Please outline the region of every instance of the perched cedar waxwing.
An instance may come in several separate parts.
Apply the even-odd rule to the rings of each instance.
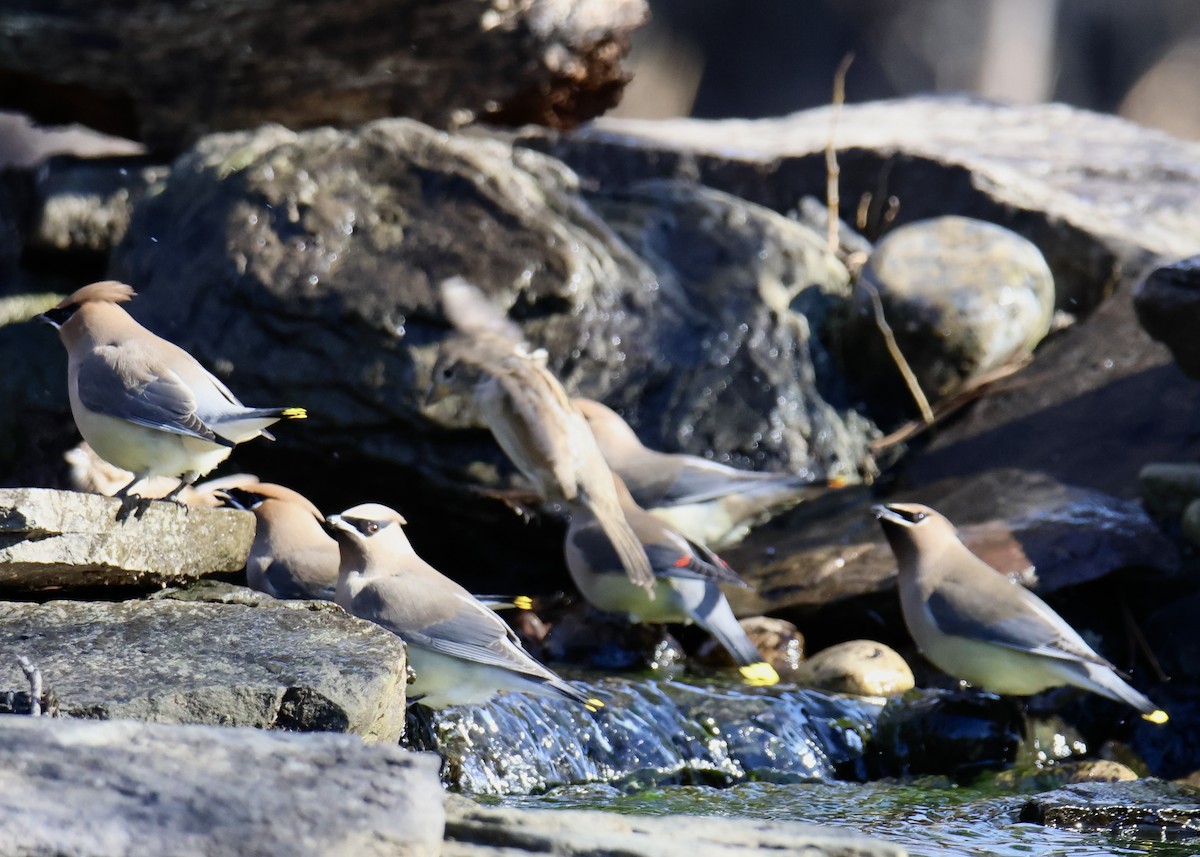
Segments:
[[[339,550],[337,542],[326,533],[322,514],[309,500],[295,491],[284,486],[256,481],[219,491],[233,505],[253,512],[256,518],[256,532],[246,564],[247,583],[251,588],[281,599],[313,599],[334,600],[339,568]]]
[[[872,507],[898,562],[898,584],[905,623],[922,653],[941,670],[968,683],[1001,695],[1030,695],[1052,687],[1072,685],[1130,705],[1153,723],[1165,723],[1168,715],[1120,678],[1115,668],[1090,648],[1081,637],[1039,597],[986,564],[961,542],[953,525],[937,511],[923,505],[899,503]]]
[[[336,601],[350,614],[374,622],[400,636],[408,646],[408,660],[417,677],[410,687],[414,699],[432,707],[480,703],[502,690],[566,697],[597,711],[604,704],[575,689],[526,653],[514,633],[493,611],[417,556],[403,531],[404,519],[393,509],[368,502],[326,519],[341,549]]]
[[[839,487],[842,481],[818,482],[807,476],[742,470],[691,455],[663,453],[646,448],[629,425],[619,415],[601,403],[577,397],[571,401],[586,418],[607,463],[625,483],[638,505],[695,541],[718,550],[739,543],[752,527],[823,492],[828,487]]]
[[[265,428],[279,420],[305,418],[303,408],[247,408],[218,380],[182,349],[144,329],[120,305],[136,295],[132,288],[119,282],[107,281],[84,286],[38,318],[55,327],[68,353],[68,394],[75,422],[87,443],[104,460],[135,475],[132,481],[114,495],[125,500],[136,482],[151,475],[172,476],[182,481],[165,499],[174,499],[182,489],[220,464],[236,444],[261,436],[271,438]]]
[[[446,341],[434,371],[432,395],[445,394],[450,388],[469,391],[483,420],[487,423],[501,448],[546,501],[564,503],[570,510],[589,509],[616,551],[630,580],[652,593],[655,581],[644,549],[622,513],[608,467],[585,420],[572,405],[564,389],[545,365],[544,353],[528,351],[514,325],[473,286],[457,278],[441,284],[443,307],[460,335]]]
[[[652,601],[644,590],[632,584],[623,573],[618,558],[589,510],[574,513],[565,541],[565,556],[571,576],[586,600],[599,610],[629,614],[632,621],[651,623],[696,623],[713,635],[733,657],[747,683],[760,686],[778,684],[779,676],[747,636],[717,584],[728,583],[744,587],[746,583],[714,552],[689,540],[638,506],[618,476],[614,480],[624,513],[644,547],[656,576],[656,596]]]

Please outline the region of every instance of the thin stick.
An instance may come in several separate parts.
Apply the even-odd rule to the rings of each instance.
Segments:
[[[1123,615],[1128,628],[1135,642],[1147,659],[1159,682],[1168,682],[1170,678],[1163,669],[1159,661],[1134,618],[1127,604],[1122,602]]]
[[[834,76],[830,133],[825,153],[825,158],[827,173],[827,205],[828,209],[827,242],[830,250],[834,252],[838,250],[839,242],[838,238],[840,201],[839,188],[840,168],[837,161],[835,143],[841,111],[845,98],[845,81],[848,70],[854,59],[854,54],[850,53],[843,58]]]
[[[915,420],[908,422],[888,435],[872,442],[869,447],[872,453],[877,453],[897,443],[909,440],[974,401],[992,392],[992,386],[997,385],[997,392],[1018,388],[1021,384],[1011,384],[999,385],[1000,382],[1027,366],[1031,360],[1029,356],[1001,366],[970,381],[960,390],[937,402],[933,407],[934,422],[930,423],[923,420]]]
[[[17,660],[30,685],[30,716],[37,717],[41,716],[42,677],[40,670],[33,666],[26,656],[17,656]]]
[[[924,422],[930,425],[934,420],[934,415],[927,398],[921,388],[918,381],[909,364],[899,348],[892,330],[885,319],[880,296],[874,286],[865,279],[860,279],[859,285],[867,290],[872,303],[876,324],[884,338],[890,355],[901,373],[909,390],[921,413]]]

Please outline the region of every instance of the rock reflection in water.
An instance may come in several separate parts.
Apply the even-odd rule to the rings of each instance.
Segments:
[[[880,711],[878,701],[831,696],[813,690],[724,688],[665,681],[607,680],[595,686],[607,707],[593,716],[578,706],[526,695],[503,695],[484,706],[451,708],[410,719],[410,745],[438,752],[444,758],[443,781],[450,787],[475,794],[531,794],[559,785],[607,782],[631,789],[667,784],[727,785],[744,780],[787,782],[833,779],[841,767],[853,763],[862,756],[864,738]]]

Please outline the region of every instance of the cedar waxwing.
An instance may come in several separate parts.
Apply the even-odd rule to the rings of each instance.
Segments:
[[[745,633],[718,584],[723,582],[745,587],[745,582],[711,550],[692,542],[637,505],[619,477],[613,477],[624,513],[644,547],[656,576],[656,597],[651,601],[644,590],[632,584],[622,572],[619,560],[590,511],[582,510],[573,515],[565,543],[565,557],[572,578],[587,601],[599,610],[628,614],[633,622],[662,623],[696,623],[712,634],[733,657],[747,683],[760,686],[778,684],[779,677]]]
[[[645,447],[630,426],[616,413],[604,405],[588,399],[576,398],[573,402],[587,420],[606,461],[627,485],[630,492],[640,506],[696,542],[718,549],[734,545],[741,541],[752,527],[823,492],[827,487],[839,487],[842,481],[816,482],[810,477],[788,474],[745,471],[692,455],[661,453]]]
[[[417,556],[403,531],[404,520],[395,510],[368,502],[326,519],[340,547],[340,565],[335,600],[348,612],[392,631],[406,641],[409,663],[417,676],[410,689],[414,698],[432,707],[480,703],[500,690],[566,697],[597,711],[604,704],[580,692],[528,655],[511,629],[499,617],[458,584],[444,576]]]
[[[584,418],[572,405],[562,385],[546,367],[544,352],[531,352],[519,338],[519,331],[475,287],[458,278],[441,284],[443,307],[460,334],[445,343],[435,369],[431,394],[435,397],[451,389],[470,391],[481,416],[506,454],[546,501],[564,503],[570,510],[589,509],[615,549],[630,580],[652,593],[655,579],[641,543],[625,519],[612,484],[611,472]]]
[[[291,489],[276,484],[255,482],[228,488],[220,492],[233,505],[253,512],[256,519],[256,532],[246,564],[247,583],[251,588],[281,599],[313,599],[334,600],[339,568],[339,550],[337,542],[326,533],[322,514],[308,499]]]
[[[237,444],[259,436],[271,437],[265,428],[279,420],[305,418],[303,408],[246,408],[227,388],[184,350],[146,330],[118,305],[135,297],[132,287],[112,280],[86,285],[37,318],[55,326],[68,353],[68,393],[74,419],[85,440],[103,460],[135,474],[133,480],[114,495],[124,500],[137,482],[150,475],[172,476],[182,480],[166,499],[174,499],[182,489],[220,464]]]
[[[968,683],[1002,695],[1030,695],[1046,689],[1069,684],[1130,705],[1152,722],[1165,723],[1168,715],[1120,678],[1114,667],[1091,649],[1081,637],[1040,598],[979,559],[963,544],[951,522],[934,510],[924,505],[900,503],[872,507],[898,562],[898,584],[905,623],[922,653],[941,670]]]

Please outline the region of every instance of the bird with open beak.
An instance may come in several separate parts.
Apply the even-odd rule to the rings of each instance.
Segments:
[[[920,650],[935,666],[958,679],[997,694],[1022,696],[1069,684],[1132,706],[1153,723],[1167,722],[1167,714],[1121,678],[1115,667],[1099,655],[1043,600],[982,561],[962,543],[952,523],[933,509],[919,504],[897,503],[872,507],[898,562],[898,584],[904,621]]]

